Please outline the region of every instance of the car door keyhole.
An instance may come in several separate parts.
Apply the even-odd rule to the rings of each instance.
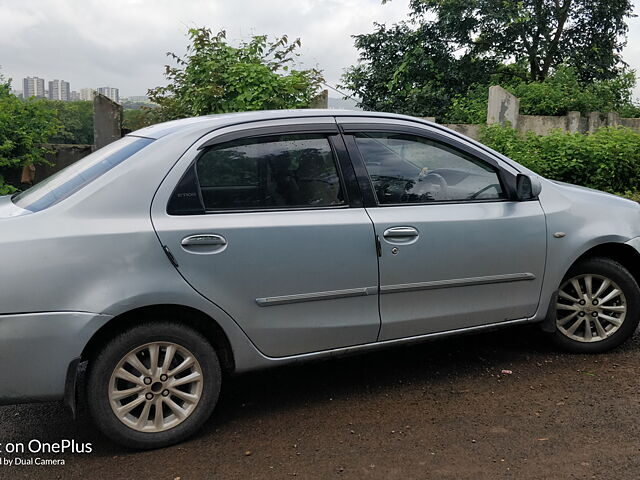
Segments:
[[[397,255],[399,251],[400,250],[396,247],[395,247],[391,249],[391,253],[394,255]]]

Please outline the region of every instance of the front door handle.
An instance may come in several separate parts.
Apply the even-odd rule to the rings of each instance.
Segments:
[[[182,248],[193,253],[216,253],[225,249],[227,245],[227,241],[223,236],[214,234],[196,234],[185,237],[181,241]]]
[[[400,239],[405,239],[407,240],[411,238],[419,236],[418,230],[412,227],[401,226],[399,227],[393,227],[388,229],[384,231],[383,235],[385,238]]]

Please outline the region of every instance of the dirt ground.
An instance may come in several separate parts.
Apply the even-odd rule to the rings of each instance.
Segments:
[[[285,478],[336,479],[631,479],[640,479],[640,336],[610,354],[595,356],[558,354],[536,328],[525,327],[398,348],[381,352],[251,374],[227,380],[216,413],[198,435],[181,445],[150,452],[132,452],[114,445],[97,432],[84,413],[76,423],[58,403],[0,407],[0,442],[27,442],[34,438],[53,443],[65,438],[93,444],[92,454],[39,455],[44,458],[64,458],[65,466],[0,466],[0,478],[60,479],[77,478],[110,479],[281,479]]]

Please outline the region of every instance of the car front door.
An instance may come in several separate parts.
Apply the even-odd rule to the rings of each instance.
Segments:
[[[379,340],[387,340],[495,323],[532,316],[537,310],[545,266],[546,248],[546,229],[544,213],[538,201],[513,201],[509,182],[515,178],[505,165],[472,145],[426,127],[413,126],[406,122],[362,124],[363,118],[340,119],[348,148],[361,177],[365,176],[364,193],[369,188],[370,205],[367,210],[374,223],[376,235],[380,243],[380,308],[382,324]]]
[[[310,124],[272,127],[252,124],[250,131],[237,126],[229,132],[211,135],[190,149],[170,173],[156,196],[152,209],[152,219],[161,242],[170,252],[179,271],[195,290],[223,309],[235,320],[261,352],[268,356],[279,357],[373,342],[377,339],[380,324],[377,295],[378,279],[376,248],[372,224],[362,204],[355,176],[334,118],[314,118]]]

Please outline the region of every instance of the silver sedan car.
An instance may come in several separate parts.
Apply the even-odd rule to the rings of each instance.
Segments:
[[[365,112],[304,110],[216,115],[176,121],[141,129],[92,154],[22,193],[0,198],[0,400],[5,403],[63,399],[73,410],[82,391],[94,421],[108,437],[131,448],[155,448],[178,442],[196,431],[212,413],[226,375],[304,360],[504,326],[538,322],[556,344],[572,352],[595,353],[613,348],[632,336],[640,318],[640,204],[597,191],[547,180],[489,148],[443,127],[406,116]],[[78,388],[78,373],[86,364],[86,389]]]

